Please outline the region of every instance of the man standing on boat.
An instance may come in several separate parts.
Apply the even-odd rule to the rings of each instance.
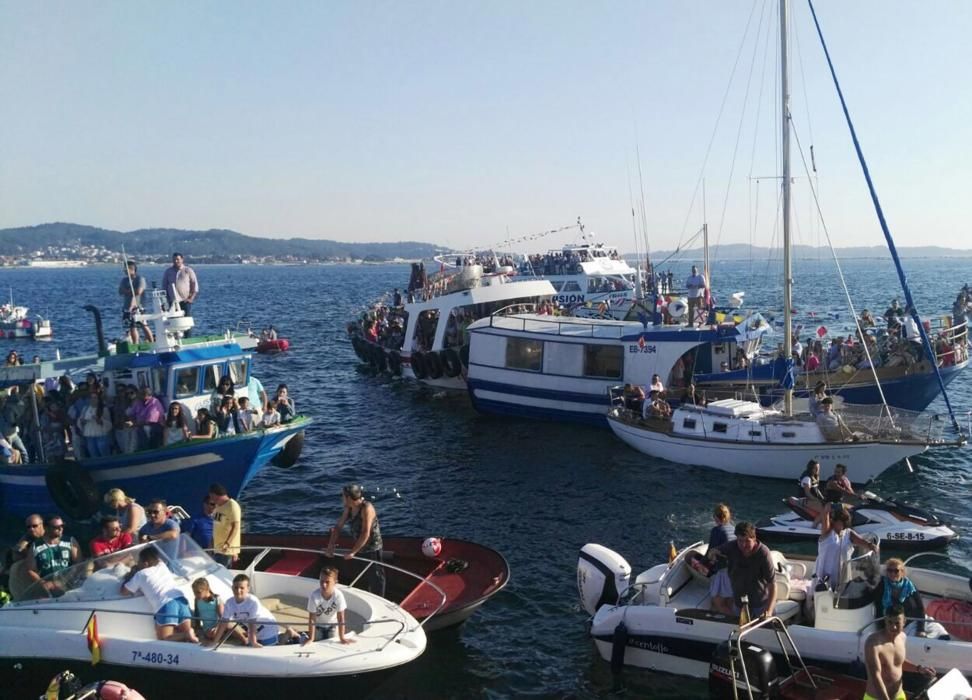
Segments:
[[[123,322],[133,344],[137,344],[139,339],[138,328],[142,329],[148,342],[154,342],[154,337],[149,327],[143,322],[136,322],[135,315],[142,312],[142,296],[146,288],[145,278],[137,273],[137,264],[130,259],[126,264],[126,277],[122,279],[119,285],[119,293],[123,298]]]
[[[688,310],[688,315],[689,325],[695,326],[697,322],[697,314],[699,309],[705,310],[705,301],[708,284],[707,280],[704,274],[699,274],[697,266],[693,265],[691,269],[691,275],[686,279]]]
[[[225,486],[215,483],[209,486],[208,495],[210,504],[214,507],[212,517],[214,522],[213,537],[214,559],[221,564],[228,567],[239,558],[241,543],[241,522],[242,518],[241,509],[237,501],[229,496]]]
[[[172,255],[172,266],[165,270],[162,281],[162,285],[165,290],[170,308],[177,300],[186,317],[192,317],[191,308],[198,294],[199,286],[195,272],[188,266],[184,264],[184,258],[181,253],[177,252]],[[189,337],[191,329],[185,331],[185,337]]]

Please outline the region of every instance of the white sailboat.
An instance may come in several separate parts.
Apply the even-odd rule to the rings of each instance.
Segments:
[[[844,404],[837,419],[832,416],[821,423],[809,414],[793,414],[793,390],[789,388],[780,408],[766,408],[755,402],[730,399],[713,402],[705,406],[680,406],[667,418],[647,418],[619,406],[608,413],[608,424],[619,438],[642,453],[678,463],[703,466],[746,475],[796,479],[810,459],[819,461],[824,468],[840,463],[846,465],[856,480],[871,480],[897,462],[925,451],[930,445],[945,444],[942,435],[943,422],[936,417],[923,419],[904,411],[894,412],[885,405],[876,409]],[[789,77],[786,12],[781,6],[781,72],[780,76],[782,171],[784,349],[792,347],[791,203]]]

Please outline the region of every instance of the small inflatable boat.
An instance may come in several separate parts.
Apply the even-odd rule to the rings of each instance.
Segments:
[[[852,517],[851,527],[861,536],[874,535],[880,539],[882,547],[918,551],[944,548],[959,536],[949,525],[931,512],[891,499],[883,499],[871,492],[866,492],[857,504],[848,507]],[[816,541],[820,534],[819,526],[814,526],[814,519],[818,513],[818,506],[808,504],[804,498],[790,497],[783,500],[791,511],[761,521],[756,525],[759,539],[773,542]]]
[[[287,351],[290,345],[289,340],[283,338],[273,339],[261,339],[256,346],[256,352],[263,354],[272,354]]]

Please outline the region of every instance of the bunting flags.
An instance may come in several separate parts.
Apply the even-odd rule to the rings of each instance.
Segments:
[[[816,329],[816,333],[818,337],[822,338],[827,334],[828,330],[825,326],[821,325]]]
[[[92,613],[85,630],[87,640],[87,644],[91,657],[92,666],[98,664],[101,659],[101,645],[98,633],[96,614]]]

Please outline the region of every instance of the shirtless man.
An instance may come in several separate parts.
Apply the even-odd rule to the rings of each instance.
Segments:
[[[867,671],[867,686],[864,700],[905,700],[906,696],[903,689],[902,680],[904,669],[915,670],[930,678],[935,676],[934,669],[922,666],[916,666],[906,661],[906,650],[904,629],[905,621],[904,612],[900,605],[893,605],[887,611],[884,618],[885,626],[884,630],[874,632],[867,639],[865,645],[865,659]]]

